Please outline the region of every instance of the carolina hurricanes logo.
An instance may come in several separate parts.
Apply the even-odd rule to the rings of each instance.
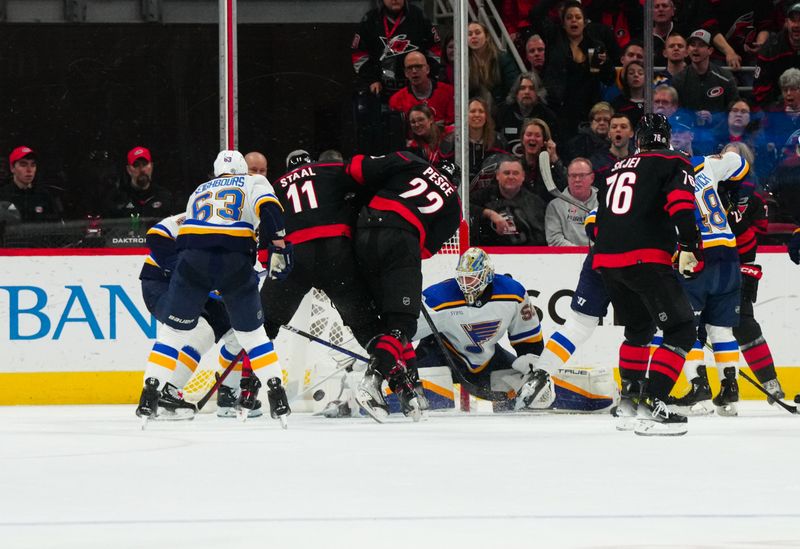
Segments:
[[[710,98],[714,98],[723,95],[724,91],[723,87],[718,86],[712,88],[707,91],[707,96]]]
[[[380,60],[405,54],[409,52],[418,50],[419,48],[411,43],[406,34],[401,34],[391,38],[381,37],[380,38],[384,46],[384,51]]]

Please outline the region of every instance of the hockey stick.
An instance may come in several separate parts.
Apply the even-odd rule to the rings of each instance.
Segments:
[[[449,351],[446,347],[440,333],[433,322],[431,317],[423,303],[421,309],[422,313],[433,334],[436,341],[440,349],[444,355],[449,367],[452,372],[463,386],[468,388],[470,393],[483,399],[492,401],[503,402],[512,400],[507,393],[488,390],[482,388],[467,380],[462,373],[457,367]]]
[[[739,372],[740,376],[747,380],[750,383],[757,389],[768,397],[768,399],[773,400],[777,404],[788,412],[794,414],[798,414],[798,407],[796,406],[789,405],[778,399],[777,399],[772,395],[757,382],[744,372],[740,368]]]
[[[234,368],[239,361],[244,357],[245,351],[242,349],[234,358],[222,373],[215,376],[216,380],[213,386],[209,390],[196,404],[197,411],[199,412],[212,397],[216,392],[226,378]]]
[[[551,195],[573,205],[587,213],[591,211],[588,207],[570,195],[559,190],[554,181],[550,167],[549,153],[546,150],[539,153],[538,163],[539,170],[546,188]]]
[[[312,341],[344,354],[350,357],[368,363],[370,359],[366,357],[325,340],[299,329],[293,327],[289,325],[284,325],[281,327],[291,332],[304,337]]]

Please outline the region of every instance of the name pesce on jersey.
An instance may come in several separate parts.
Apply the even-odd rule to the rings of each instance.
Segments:
[[[226,186],[245,187],[245,176],[231,176],[233,177],[220,178],[210,181],[198,187],[194,194],[197,194],[205,191],[211,188],[222,186]]]
[[[427,167],[423,173],[429,180],[442,190],[445,195],[449,197],[455,190],[455,189],[448,179],[443,176],[431,167]]]

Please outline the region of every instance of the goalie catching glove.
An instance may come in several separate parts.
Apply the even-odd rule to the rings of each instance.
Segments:
[[[293,267],[293,245],[287,241],[284,248],[273,245],[269,245],[264,249],[259,249],[257,254],[258,260],[267,272],[270,279],[277,280],[285,280],[289,275]]]

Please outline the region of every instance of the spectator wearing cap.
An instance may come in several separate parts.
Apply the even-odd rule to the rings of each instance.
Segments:
[[[694,133],[690,125],[681,121],[680,118],[675,118],[671,123],[672,130],[671,133],[671,145],[674,150],[681,151],[690,156],[694,156],[695,154],[693,147]]]
[[[433,80],[430,76],[430,67],[425,56],[419,52],[412,52],[407,54],[404,60],[404,69],[408,85],[393,94],[389,100],[389,109],[406,115],[411,107],[423,103],[429,106],[434,115],[435,121],[444,126],[454,124],[454,88],[449,84]]]
[[[62,220],[63,208],[60,195],[62,189],[48,185],[41,185],[36,181],[37,171],[37,154],[30,148],[26,146],[19,146],[12,151],[9,156],[9,166],[11,174],[11,180],[0,188],[0,220],[18,220],[23,222],[54,221]]]
[[[267,158],[261,153],[256,151],[248,152],[244,157],[248,167],[248,172],[253,175],[260,175],[267,176],[268,164]]]
[[[716,127],[725,124],[728,105],[739,98],[736,80],[732,73],[710,61],[712,50],[710,32],[700,28],[690,35],[688,42],[690,65],[673,78],[673,87],[678,91],[680,102],[682,107],[695,113],[694,123],[696,146],[701,146],[704,154],[715,148],[713,137]]]
[[[778,90],[775,85],[778,81],[778,77],[784,73],[788,68],[800,68],[800,2],[793,2],[787,6],[783,30],[770,38],[760,49],[757,56],[757,64],[753,89],[753,97],[757,107],[765,108],[778,97]]]
[[[132,216],[137,216],[143,218],[156,218],[161,219],[173,213],[173,200],[171,192],[153,182],[153,165],[151,153],[146,147],[138,146],[130,150],[127,154],[126,178],[124,177],[117,192],[113,195],[109,209],[109,216],[115,218],[122,218]]]

